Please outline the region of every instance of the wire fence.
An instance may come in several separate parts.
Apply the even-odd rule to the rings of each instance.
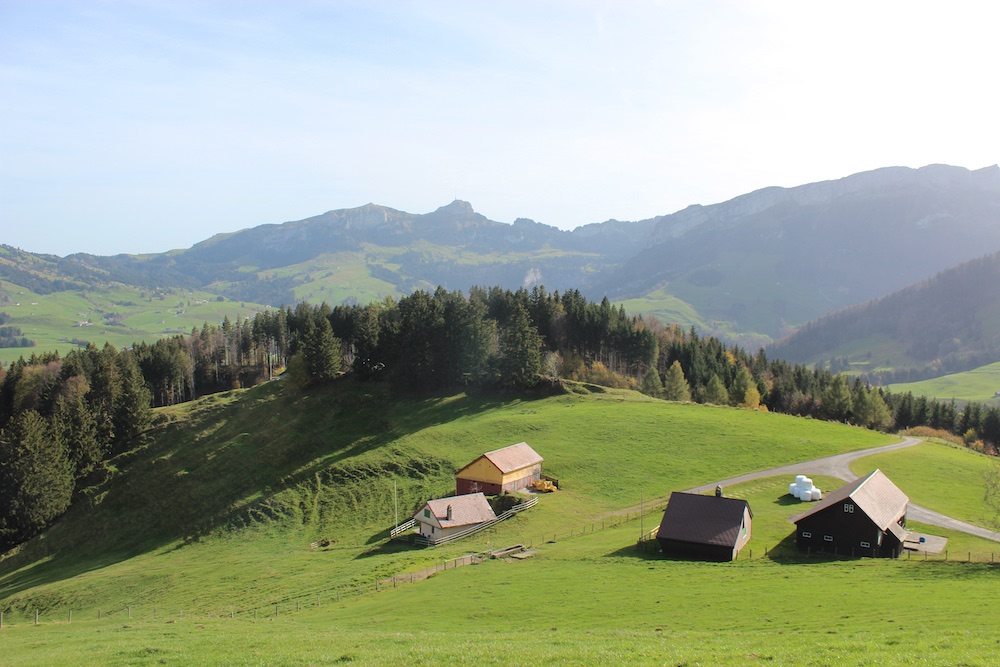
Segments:
[[[0,628],[24,624],[67,624],[82,622],[122,623],[152,621],[177,622],[186,619],[230,619],[234,621],[253,621],[273,620],[296,612],[319,609],[324,606],[422,581],[438,573],[480,563],[518,551],[533,551],[539,546],[561,540],[580,537],[633,523],[645,516],[657,516],[663,508],[651,508],[641,513],[631,511],[544,534],[525,540],[513,547],[476,552],[442,560],[424,568],[348,585],[340,585],[284,597],[268,603],[225,607],[209,611],[200,606],[195,610],[144,603],[105,609],[46,608],[42,609],[0,609]],[[764,560],[789,563],[823,560],[851,560],[874,557],[867,553],[837,553],[801,551],[787,541],[768,547],[746,547],[737,554],[735,561]],[[904,550],[897,560],[1000,565],[1000,552],[943,550],[940,554],[924,551]],[[634,542],[628,540],[625,544],[632,544],[637,556],[653,559],[660,550],[656,537],[657,527],[647,530],[642,527]]]

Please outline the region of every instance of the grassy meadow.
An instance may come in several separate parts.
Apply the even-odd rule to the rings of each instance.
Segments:
[[[159,425],[135,450],[115,460],[108,472],[55,527],[0,563],[0,608],[7,612],[0,638],[5,665],[81,664],[122,665],[189,664],[488,664],[733,664],[897,664],[910,655],[921,655],[922,664],[987,664],[1000,646],[1000,631],[971,619],[986,618],[996,571],[988,565],[947,562],[805,559],[791,553],[789,518],[803,509],[786,494],[789,478],[770,478],[728,488],[726,493],[751,500],[755,534],[741,561],[728,564],[674,562],[635,546],[641,531],[654,528],[669,492],[744,472],[892,442],[892,437],[836,424],[725,408],[665,403],[627,392],[574,384],[574,391],[531,398],[465,395],[391,398],[381,388],[343,384],[308,395],[294,394],[275,382],[158,411]],[[427,498],[453,493],[453,472],[482,452],[526,439],[545,458],[544,471],[560,480],[561,489],[521,515],[470,538],[429,551],[386,540],[394,516],[393,481],[402,518]],[[495,561],[438,572],[426,580],[385,584],[392,575],[415,573],[467,553],[519,543],[529,544],[539,552],[525,561]],[[999,544],[949,534],[981,559]],[[840,481],[815,477],[822,489],[834,489]],[[881,590],[887,590],[885,605],[871,604]],[[44,622],[31,624],[36,608]]]
[[[995,397],[996,392],[1000,391],[1000,361],[968,371],[917,382],[892,384],[887,387],[895,393],[912,392],[914,396],[923,396],[945,400],[953,398],[957,401],[993,404],[1000,403],[1000,399]]]
[[[228,315],[231,320],[252,315],[263,308],[255,304],[219,301],[216,295],[205,292],[179,289],[155,291],[119,285],[112,285],[92,290],[69,290],[42,295],[1,280],[0,288],[7,293],[10,302],[0,306],[0,311],[11,316],[7,326],[18,326],[27,338],[37,340],[37,346],[29,348],[0,348],[0,363],[6,364],[34,353],[56,351],[65,354],[76,346],[73,340],[92,342],[101,347],[107,342],[120,349],[141,341],[152,342],[162,337],[178,334],[189,334],[194,327],[200,328],[206,322],[217,325]]]

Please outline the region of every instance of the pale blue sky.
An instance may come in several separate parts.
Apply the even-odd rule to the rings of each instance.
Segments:
[[[635,220],[673,212],[693,203],[710,204],[768,185],[791,186],[890,165],[952,164],[975,169],[1000,161],[996,37],[1000,11],[987,2],[801,1],[554,2],[128,1],[0,0],[0,242],[37,252],[138,253],[184,248],[219,232],[291,220],[371,202],[422,214],[460,197],[486,216],[506,223],[523,216],[567,229],[612,218]]]

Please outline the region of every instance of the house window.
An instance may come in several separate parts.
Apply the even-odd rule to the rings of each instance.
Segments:
[[[424,514],[425,518],[430,518],[431,514],[430,515],[430,510],[427,508],[424,509]]]
[[[854,505],[851,503],[845,503],[844,506],[844,512],[847,513],[853,513],[854,509]]]
[[[859,545],[863,548],[870,548],[870,542],[866,541],[862,541]]]
[[[833,542],[834,540],[833,536],[829,535],[824,535],[824,541],[829,542]]]
[[[811,538],[813,534],[809,531],[802,531],[801,535],[802,535],[803,538]]]
[[[435,526],[432,525],[431,528],[431,534],[434,534],[435,532]]]

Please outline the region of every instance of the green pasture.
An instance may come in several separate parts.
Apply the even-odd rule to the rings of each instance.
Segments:
[[[614,304],[623,306],[629,315],[653,316],[665,323],[675,323],[686,329],[692,326],[703,327],[704,323],[697,311],[689,304],[670,293],[667,286],[664,286],[641,297],[625,300]]]
[[[31,354],[58,350],[62,355],[74,348],[73,339],[92,342],[101,347],[107,342],[120,349],[141,341],[152,342],[162,337],[178,334],[189,334],[194,327],[200,329],[205,322],[217,325],[227,316],[232,320],[252,315],[263,308],[255,304],[219,301],[217,296],[206,292],[186,290],[153,291],[119,285],[111,285],[96,289],[63,291],[40,295],[7,282],[0,282],[10,301],[0,309],[11,317],[9,324],[20,328],[25,336],[38,342],[34,348],[0,348],[0,362],[5,364]]]
[[[955,445],[932,442],[925,442],[914,447],[865,457],[854,462],[851,470],[861,476],[879,467],[914,503],[957,519],[997,531],[993,521],[998,518],[991,515],[984,501],[985,475],[991,466],[997,465],[996,459]]]
[[[892,438],[865,430],[780,415],[656,401],[635,393],[599,390],[531,399],[461,395],[430,398],[391,398],[381,389],[346,384],[308,395],[295,394],[278,381],[254,389],[229,393],[158,411],[162,425],[135,450],[114,460],[107,480],[94,486],[49,532],[0,565],[0,601],[12,608],[145,604],[186,605],[199,613],[228,606],[247,607],[386,576],[493,544],[531,540],[615,517],[617,512],[667,497],[671,491],[748,471],[889,442]],[[549,495],[535,508],[473,540],[428,552],[387,547],[384,540],[394,520],[393,481],[400,515],[406,516],[427,499],[453,493],[453,472],[483,452],[525,440],[545,457],[545,472],[561,480],[562,491]],[[313,550],[311,543],[329,539],[329,546]]]
[[[995,404],[1000,402],[994,395],[1000,390],[1000,361],[968,371],[917,382],[892,384],[887,387],[894,393],[912,392],[914,396],[925,396],[942,400],[953,398],[959,401]]]
[[[749,499],[754,511],[753,539],[736,563],[697,563],[664,559],[654,550],[636,548],[639,519],[605,528],[559,536],[534,545],[538,553],[525,561],[494,561],[440,572],[425,580],[340,596],[328,591],[253,609],[237,608],[194,614],[174,605],[142,606],[105,612],[99,622],[95,610],[78,610],[70,624],[68,611],[48,613],[37,628],[30,613],[9,616],[4,633],[5,656],[11,665],[43,665],[67,662],[84,665],[233,664],[297,665],[354,664],[532,664],[540,659],[552,664],[723,665],[776,664],[859,665],[917,663],[927,665],[992,665],[1000,639],[996,624],[975,622],[993,609],[994,565],[948,561],[807,558],[790,552],[791,518],[807,506],[787,496],[787,478],[773,477],[733,487],[726,494]],[[979,560],[994,543],[975,540]],[[832,490],[840,481],[819,477],[814,480]],[[873,592],[881,591],[887,603],[873,604]],[[654,523],[660,513],[653,509],[644,519]],[[777,554],[771,540],[784,542]]]

